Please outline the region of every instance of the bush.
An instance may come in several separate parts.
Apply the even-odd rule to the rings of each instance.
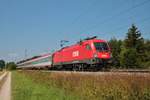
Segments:
[[[4,60],[0,60],[0,70],[4,69],[5,65],[5,61]]]
[[[9,70],[15,70],[17,66],[14,62],[10,62],[6,64],[6,68]]]
[[[120,58],[121,58],[120,62],[123,67],[128,68],[135,68],[139,66],[138,60],[138,56],[136,50],[134,48],[128,49],[127,49],[124,48],[121,53]]]
[[[146,61],[148,62],[143,62],[142,64],[143,68],[148,69],[150,69],[150,61]]]

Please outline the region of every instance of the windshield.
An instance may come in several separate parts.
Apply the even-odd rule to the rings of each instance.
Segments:
[[[107,43],[103,42],[95,42],[94,45],[97,51],[103,51],[108,50],[108,46]]]

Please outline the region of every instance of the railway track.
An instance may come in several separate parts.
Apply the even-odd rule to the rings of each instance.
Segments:
[[[150,70],[137,70],[131,69],[127,70],[125,69],[121,70],[123,69],[119,70],[115,69],[116,70],[112,69],[114,70],[109,70],[95,71],[71,71],[67,70],[69,71],[61,70],[62,71],[56,70],[42,70],[41,71],[45,72],[59,72],[63,73],[61,72],[72,73],[92,73],[105,72],[123,72],[136,73],[150,73]],[[40,69],[38,70],[26,70],[29,71],[40,71],[40,70]],[[22,71],[21,69],[20,71]]]
[[[130,70],[123,69],[125,70],[110,70],[110,72],[133,72],[137,73],[135,72],[146,73],[150,73],[150,70],[139,70],[135,69],[137,70],[133,69],[128,69]]]
[[[117,70],[103,71],[98,71],[94,72],[90,71],[63,71],[49,70],[25,70],[28,71],[41,71],[47,73],[51,73],[66,74],[73,74],[88,75],[93,75],[91,76],[95,75],[93,76],[102,75],[130,75],[128,76],[133,75],[137,75],[142,76],[140,75],[145,76],[146,76],[150,77],[150,70],[135,70],[132,69],[128,70]]]
[[[95,72],[81,71],[61,71],[47,70],[25,70],[28,71],[40,71],[46,73],[63,74],[61,75],[66,74],[70,75],[75,74],[82,75],[87,76],[85,75],[92,76],[111,76],[112,75],[117,76],[121,76],[119,75],[123,76],[121,75],[125,76],[123,75],[131,77],[134,76],[138,76],[149,77],[150,79],[150,71],[144,70],[141,71],[137,70],[133,71],[133,70],[128,71],[130,70],[126,71],[128,70],[120,70],[106,71],[99,71]],[[21,70],[19,71],[24,71],[22,70]]]
[[[91,72],[87,71],[48,71],[44,70],[41,72],[54,73],[58,73],[63,74],[61,73],[68,74],[75,74],[90,75],[135,75],[133,74],[140,75],[148,76],[146,75],[150,76],[150,70],[118,70],[104,71]]]

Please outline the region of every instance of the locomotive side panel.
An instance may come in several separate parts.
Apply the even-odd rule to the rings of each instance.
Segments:
[[[88,41],[89,42],[83,42],[82,44],[78,44],[68,47],[65,48],[59,51],[55,52],[53,60],[54,60],[54,65],[65,64],[81,63],[87,63],[87,61],[93,58],[93,53],[94,51],[92,42]]]
[[[59,51],[55,52],[53,59],[53,61],[54,65],[67,64],[75,63],[76,62],[85,58],[82,57],[84,56],[83,53],[80,53],[84,50],[82,50],[82,46],[78,45],[73,45],[75,46],[71,46],[63,49]]]

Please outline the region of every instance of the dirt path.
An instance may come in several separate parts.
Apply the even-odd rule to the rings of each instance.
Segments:
[[[7,73],[8,72],[4,72],[0,77],[0,81],[4,78]]]
[[[8,72],[8,75],[6,80],[1,88],[0,93],[0,100],[11,100],[11,72]]]

